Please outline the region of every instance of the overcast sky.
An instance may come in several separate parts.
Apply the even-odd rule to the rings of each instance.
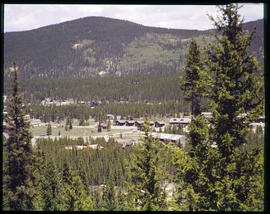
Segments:
[[[4,7],[4,32],[29,30],[49,25],[63,22],[89,16],[101,16],[126,20],[147,26],[183,29],[193,29],[204,30],[212,28],[212,23],[209,19],[206,14],[214,15],[214,18],[217,14],[217,6],[197,5],[46,5],[6,4]],[[251,21],[263,18],[263,4],[252,4],[240,4],[244,6],[239,11],[245,21]]]

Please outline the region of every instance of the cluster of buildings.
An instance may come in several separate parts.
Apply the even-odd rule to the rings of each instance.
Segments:
[[[62,145],[62,148],[65,149],[70,150],[74,149],[79,150],[85,150],[83,149],[90,150],[101,150],[105,148],[103,147],[99,144],[79,144],[77,145]]]
[[[63,101],[57,100],[52,100],[49,98],[45,98],[45,99],[41,101],[41,104],[45,106],[51,105],[62,106],[76,104],[87,105],[91,107],[92,108],[94,108],[99,105],[103,103],[100,101],[94,102],[96,101],[78,101],[76,102],[72,99],[67,100]]]
[[[164,142],[168,143],[169,142],[176,143],[180,143],[182,146],[184,148],[186,144],[187,139],[185,135],[171,134],[163,133],[159,133],[153,132],[152,135],[152,137],[157,138],[161,141]]]
[[[114,125],[119,126],[135,126],[140,130],[144,123],[144,121],[140,121],[128,120],[116,120]],[[150,121],[149,125],[152,126],[156,127],[157,128],[165,126],[165,122],[155,121],[157,122]]]
[[[71,101],[67,101],[51,100],[50,98],[46,98],[46,99],[41,101],[41,104],[46,106],[49,105],[53,105],[60,106],[74,104],[74,101],[70,100]]]
[[[187,128],[192,119],[189,118],[171,118],[168,125],[181,127],[185,130],[183,131],[187,131]],[[144,121],[124,120],[115,120],[115,126],[136,126],[140,131],[144,123]],[[150,121],[149,123],[150,127],[161,128],[166,126],[166,123],[163,121]]]
[[[139,140],[133,140],[127,139],[129,140],[123,139],[115,139],[115,141],[123,148],[121,149],[126,149],[124,148],[136,145],[140,145],[144,143],[143,142]]]
[[[149,122],[150,127],[161,128],[166,126],[167,125],[175,126],[183,128],[183,132],[188,132],[188,126],[191,122],[191,116],[185,116],[187,117],[179,118],[171,118],[167,124],[163,121],[150,121],[150,124]],[[118,119],[118,115],[115,121],[114,125],[117,126],[128,126],[130,127],[134,126],[138,128],[140,131],[144,123],[144,121],[126,120],[122,120]],[[252,122],[250,125],[250,129],[255,132],[256,128],[260,126],[264,129],[265,120],[265,116],[260,116],[257,120]],[[202,116],[206,119],[208,120],[212,118],[213,116],[212,112],[202,112]],[[108,114],[107,118],[113,121],[114,117],[112,114]],[[242,117],[246,116],[246,114],[242,114],[237,117]]]

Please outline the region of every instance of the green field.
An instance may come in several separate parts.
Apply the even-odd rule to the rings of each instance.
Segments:
[[[64,127],[60,127],[54,128],[52,126],[52,136],[58,136],[59,134],[59,130],[61,136],[90,136],[94,135],[97,136],[110,135],[119,133],[119,134],[127,131],[131,131],[132,130],[120,129],[115,129],[108,131],[105,129],[101,130],[103,131],[99,133],[96,128],[82,127],[79,128],[75,127],[68,131],[66,131]],[[32,127],[31,130],[34,136],[45,135],[46,135],[47,127],[48,126],[41,126],[37,127]]]

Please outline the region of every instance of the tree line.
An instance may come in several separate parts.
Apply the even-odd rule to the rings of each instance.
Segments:
[[[21,90],[24,95],[24,101],[32,103],[39,103],[46,98],[48,98],[59,100],[73,99],[75,102],[80,101],[128,101],[135,102],[139,101],[144,102],[156,101],[154,102],[175,101],[181,99],[181,91],[178,86],[179,84],[179,72],[165,72],[167,73],[146,74],[136,75],[136,74],[118,77],[113,75],[102,77],[94,77],[82,79],[78,79],[74,78],[70,79],[51,79],[43,80],[39,79],[33,80],[21,80]],[[5,83],[5,93],[9,93],[8,89],[11,88],[10,81],[6,80]]]
[[[49,106],[37,105],[32,105],[28,106],[27,114],[28,112],[31,118],[36,118],[40,119],[45,122],[58,122],[63,120],[66,118],[77,119],[80,121],[87,121],[90,117],[95,119],[97,121],[101,120],[105,122],[107,118],[107,114],[112,114],[115,116],[120,115],[122,119],[126,119],[129,117],[135,118],[146,117],[150,118],[154,116],[161,117],[180,117],[180,112],[189,112],[189,104],[184,101],[181,102],[169,102],[158,104],[160,103],[153,103],[149,104],[145,103],[110,103],[99,105],[93,109],[88,106],[84,105],[75,105],[59,106],[53,105]]]

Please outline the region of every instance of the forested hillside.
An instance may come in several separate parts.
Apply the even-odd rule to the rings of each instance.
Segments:
[[[24,80],[22,83],[21,90],[25,96],[25,101],[33,103],[41,103],[39,102],[49,96],[52,99],[60,99],[64,100],[70,98],[74,99],[75,101],[97,101],[101,100],[116,101],[170,101],[175,101],[181,99],[181,91],[178,86],[180,72],[170,72],[167,74],[152,74],[132,75],[117,77],[118,76],[98,77],[100,76],[83,79],[71,79],[71,78],[47,80]],[[4,84],[6,89],[10,88],[9,81]],[[6,90],[6,94],[9,95],[8,90]]]
[[[15,59],[21,71],[20,78],[27,79],[41,79],[70,78],[83,78],[95,75],[113,74],[122,75],[127,74],[171,72],[181,71],[183,65],[190,37],[195,37],[201,44],[203,41],[202,37],[205,36],[209,38],[209,31],[184,30],[148,27],[127,21],[120,20],[101,17],[88,17],[79,19],[28,31],[18,32],[9,32],[4,34],[4,62],[5,79],[9,76],[8,68]],[[252,26],[256,26],[257,30],[251,45],[251,51],[255,53],[259,60],[262,60],[263,46],[263,20],[245,23],[243,28],[252,29]]]

